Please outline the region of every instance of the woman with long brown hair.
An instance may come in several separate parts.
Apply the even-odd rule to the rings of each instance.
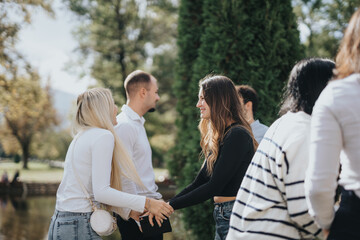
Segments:
[[[309,167],[305,184],[310,213],[315,216],[316,221],[324,231],[325,235],[329,234],[328,240],[337,240],[360,239],[360,220],[359,216],[360,210],[360,8],[353,15],[344,34],[336,60],[335,76],[321,94],[314,108],[311,124],[311,142]],[[343,188],[341,198],[340,207],[335,214],[334,205],[335,193],[338,185]],[[339,177],[340,161],[342,170]]]
[[[237,192],[245,173],[254,153],[257,144],[252,134],[250,126],[247,122],[244,117],[241,103],[233,82],[228,77],[216,75],[205,77],[200,83],[199,99],[196,106],[200,109],[200,119],[199,128],[201,135],[200,145],[202,149],[202,154],[205,159],[200,171],[194,181],[182,191],[170,200],[170,205],[175,209],[180,209],[200,203],[212,198],[215,203],[214,216],[216,224],[216,234],[215,239],[225,239],[228,231],[231,212]]]

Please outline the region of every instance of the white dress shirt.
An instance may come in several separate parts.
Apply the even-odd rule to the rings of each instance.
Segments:
[[[157,192],[158,187],[155,183],[155,177],[152,162],[152,153],[151,149],[144,126],[145,118],[141,117],[127,105],[123,105],[121,109],[122,111],[117,117],[117,121],[118,123],[115,128],[115,131],[124,145],[129,154],[130,157],[133,161],[137,171],[146,189],[144,189],[138,186],[133,182],[127,179],[123,179],[123,191],[140,195],[156,199],[161,199],[162,195]]]
[[[321,94],[313,110],[311,126],[311,136],[310,159],[305,186],[309,209],[310,214],[314,215],[317,222],[323,229],[329,229],[334,217],[334,198],[337,185],[337,180],[339,173],[339,166],[341,161],[342,167],[339,184],[346,189],[354,191],[357,196],[360,197],[360,74],[353,74],[346,78],[330,82]]]
[[[117,207],[126,207],[141,212],[144,210],[146,197],[134,195],[119,191],[110,187],[110,181],[111,167],[114,145],[114,137],[110,131],[98,128],[91,128],[78,134],[74,139],[70,145],[65,160],[64,175],[57,192],[56,208],[58,211],[75,212],[92,212],[91,206],[76,177],[73,167],[73,165],[79,178],[95,204],[103,203]],[[74,144],[76,137],[77,139],[75,145]]]

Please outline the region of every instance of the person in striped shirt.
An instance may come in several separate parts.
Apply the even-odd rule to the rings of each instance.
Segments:
[[[313,239],[317,237],[322,238],[321,230],[309,215],[304,193],[304,185],[305,173],[309,159],[310,135],[310,120],[313,107],[317,98],[332,76],[332,71],[335,65],[332,61],[318,58],[300,60],[291,71],[280,114],[283,115],[271,125],[259,146],[248,168],[237,195],[230,221],[230,228],[226,240],[241,239],[250,240],[254,239],[259,240],[264,239],[268,240],[279,239]]]

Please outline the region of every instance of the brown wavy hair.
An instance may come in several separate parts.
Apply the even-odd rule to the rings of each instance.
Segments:
[[[360,73],[360,9],[358,9],[352,16],[344,34],[343,38],[340,45],[339,51],[336,57],[336,68],[334,71],[334,79],[341,79],[346,77],[354,73]]]
[[[250,125],[246,120],[244,116],[244,111],[234,84],[229,78],[219,75],[212,75],[204,77],[200,82],[200,92],[202,89],[204,98],[210,109],[210,119],[201,119],[198,127],[200,131],[201,137],[200,145],[202,149],[201,155],[207,159],[204,162],[203,167],[206,161],[208,174],[211,175],[213,171],[214,165],[218,157],[220,144],[225,136],[225,130],[229,123],[234,122],[247,131],[253,139],[254,149],[257,147],[257,143],[252,133]]]

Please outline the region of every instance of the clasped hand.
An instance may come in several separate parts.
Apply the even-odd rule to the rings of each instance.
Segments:
[[[161,226],[162,222],[174,212],[174,209],[167,203],[162,200],[157,200],[149,198],[148,199],[147,197],[145,206],[145,210],[143,213],[137,212],[132,210],[130,213],[130,217],[137,221],[139,221],[140,216],[149,216],[149,222],[153,227],[154,225],[153,220],[154,216],[158,224],[158,226]]]

